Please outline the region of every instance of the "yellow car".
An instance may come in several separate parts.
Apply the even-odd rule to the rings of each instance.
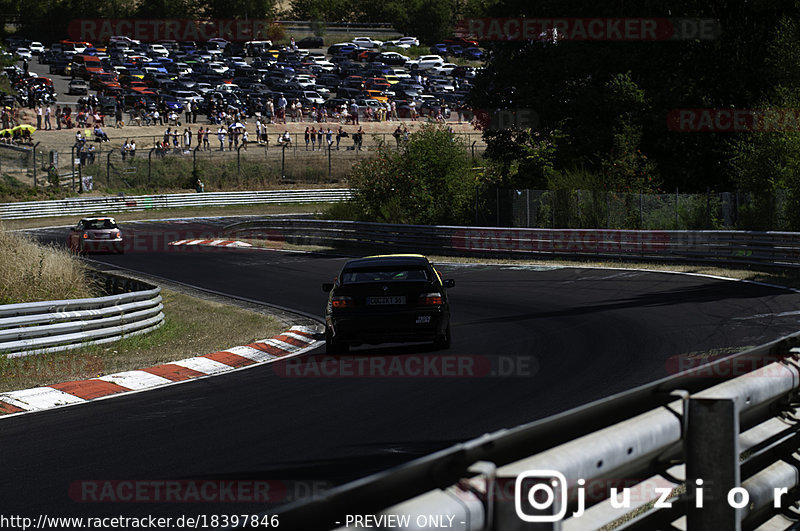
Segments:
[[[376,90],[366,90],[367,97],[374,100],[378,101],[382,103],[388,103],[388,97],[381,92]]]

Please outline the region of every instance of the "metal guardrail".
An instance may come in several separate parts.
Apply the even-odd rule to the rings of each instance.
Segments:
[[[164,321],[163,306],[160,294],[161,288],[138,281],[98,272],[95,279],[105,287],[106,291],[113,294],[104,297],[4,305],[0,306],[0,356],[11,358],[72,349],[88,344],[99,344],[115,341],[124,337],[149,332],[161,326]]]
[[[300,502],[278,510],[283,526],[306,529],[332,529],[337,521],[349,529],[347,515],[391,515],[395,522],[408,518],[413,522],[421,515],[448,515],[457,524],[449,527],[464,530],[573,529],[623,528],[628,529],[753,529],[767,522],[775,528],[788,528],[800,518],[792,509],[800,497],[800,462],[796,454],[800,441],[799,397],[800,385],[800,333],[755,349],[531,424],[490,434],[332,490],[312,501]],[[530,497],[531,491],[546,495]]]
[[[664,261],[716,263],[786,267],[800,267],[800,234],[783,232],[701,231],[665,231],[497,228],[399,225],[303,219],[274,219],[241,222],[227,227],[228,233],[244,237],[280,240],[299,244],[386,247],[398,251],[435,253],[455,255],[516,257],[559,257],[593,259],[630,259]]]
[[[787,527],[800,516],[788,510],[800,502],[800,460],[795,453],[800,446],[800,363],[800,333],[544,420],[486,436],[327,492],[319,499],[286,507],[281,513],[281,523],[293,528],[330,529],[337,522],[348,524],[347,515],[391,515],[395,522],[435,514],[453,516],[458,529],[594,529],[612,524],[625,529],[673,528],[673,524],[698,530],[754,528],[766,521]],[[236,223],[225,229],[243,237],[277,239],[304,244],[385,246],[391,250],[479,256],[545,256],[682,261],[788,267],[800,267],[800,234],[779,232],[568,230],[409,226],[386,224],[275,218]],[[536,509],[527,493],[552,494],[552,504]],[[547,487],[553,475],[566,482],[565,490]],[[635,499],[625,504],[624,488],[635,491]],[[773,502],[774,492],[783,493],[776,507]],[[523,521],[520,512],[539,522]],[[663,493],[668,506],[656,502]],[[535,477],[529,474],[534,470],[547,470]]]
[[[333,202],[344,200],[350,196],[349,189],[318,189],[314,190],[290,190],[194,193],[133,196],[120,196],[71,198],[59,200],[9,203],[0,204],[0,219],[18,219],[42,217],[102,214],[159,209],[207,206],[207,207],[279,203],[300,203]]]

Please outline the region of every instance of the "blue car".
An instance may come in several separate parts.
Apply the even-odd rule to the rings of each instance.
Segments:
[[[462,58],[470,60],[483,60],[485,55],[484,51],[479,48],[475,47],[465,48],[463,52]]]
[[[430,47],[430,53],[436,55],[446,55],[448,52],[448,48],[446,44],[440,43],[434,45]]]
[[[183,106],[181,102],[174,96],[165,94],[166,95],[162,95],[161,100],[165,106],[168,111],[174,111],[177,113],[183,112]]]

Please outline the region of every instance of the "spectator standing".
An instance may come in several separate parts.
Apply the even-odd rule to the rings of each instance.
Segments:
[[[45,130],[52,130],[51,119],[51,108],[49,104],[48,104],[45,109],[44,113],[45,121]]]
[[[61,130],[62,113],[60,104],[56,106],[55,117],[57,126],[56,128],[57,130]]]
[[[278,113],[279,123],[286,124],[286,114],[287,100],[281,92],[278,102]]]
[[[351,100],[350,112],[353,118],[353,124],[355,125],[359,125],[359,107],[355,100]]]
[[[312,151],[315,151],[316,145],[316,127],[312,126],[309,132],[311,142],[312,146]]]
[[[39,130],[42,128],[43,109],[41,104],[37,104],[36,109],[37,124],[36,129]]]
[[[307,126],[305,130],[304,137],[306,148],[306,150],[308,150],[310,138],[310,128]]]
[[[220,145],[220,147],[219,151],[224,151],[224,145],[226,132],[223,126],[221,124],[218,129],[217,134]]]
[[[187,100],[184,106],[185,116],[185,121],[187,124],[192,123],[192,104],[191,100]]]
[[[345,137],[346,135],[341,125],[339,125],[336,136],[336,149],[339,150],[339,147],[341,138]]]

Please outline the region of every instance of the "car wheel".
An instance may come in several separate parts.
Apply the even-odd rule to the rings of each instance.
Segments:
[[[444,334],[438,335],[434,341],[434,347],[440,350],[445,350],[450,348],[451,344],[451,332],[450,325],[449,322],[445,330]]]
[[[349,350],[349,344],[345,342],[335,340],[332,336],[330,329],[326,328],[325,338],[326,344],[326,353],[330,355],[346,354]]]

